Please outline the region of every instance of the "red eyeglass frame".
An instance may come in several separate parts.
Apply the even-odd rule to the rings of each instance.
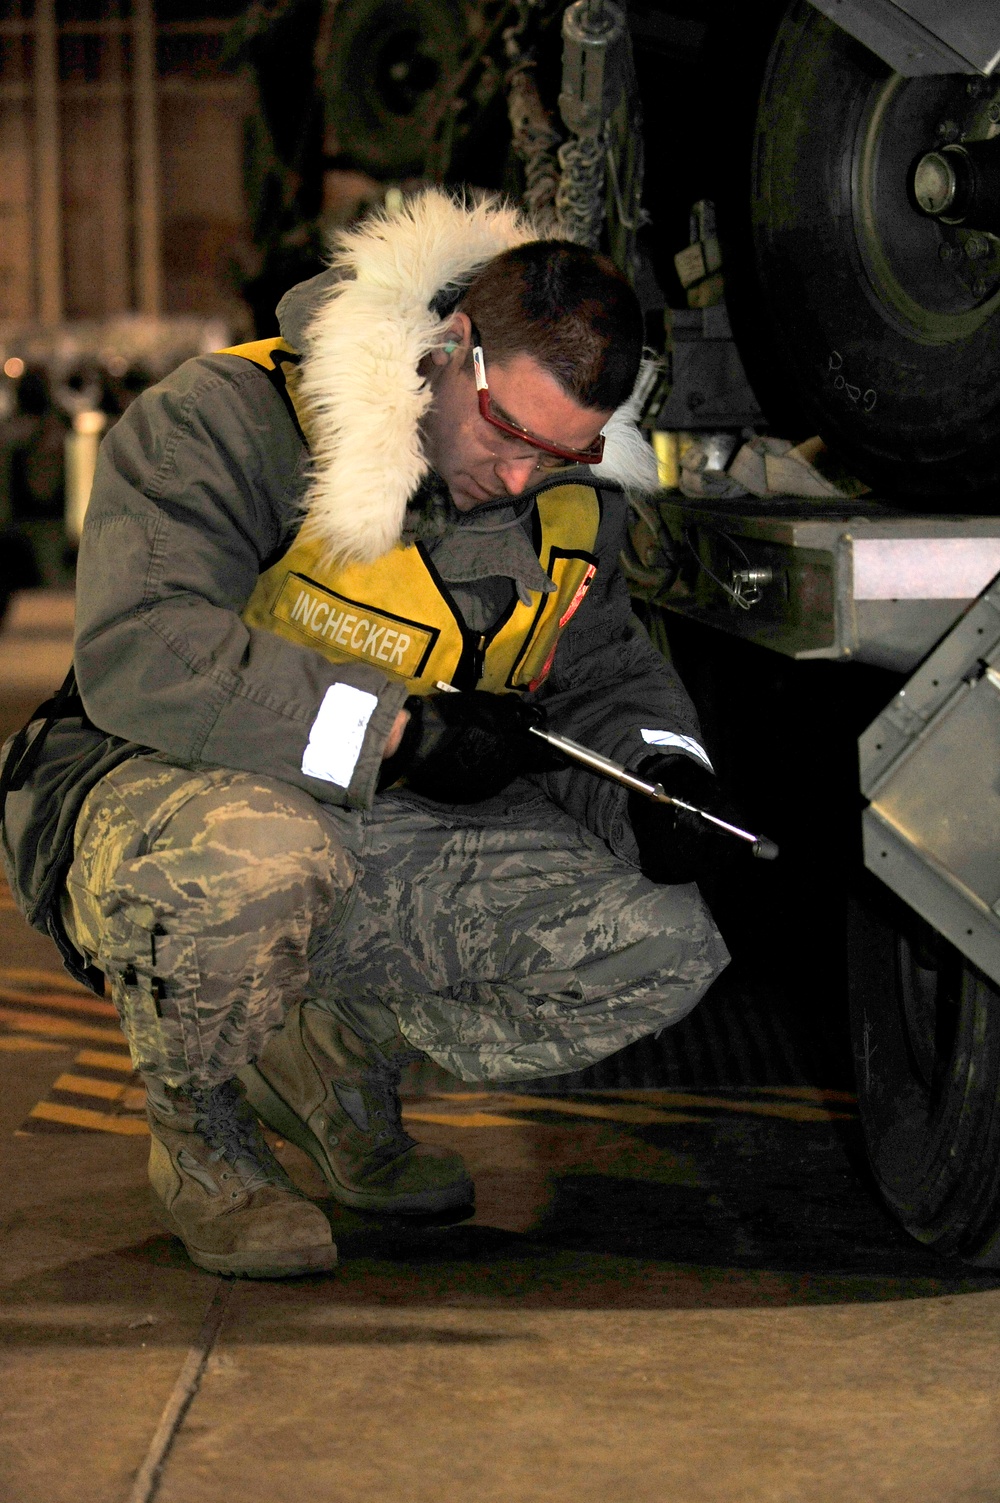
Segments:
[[[593,445],[587,450],[577,450],[556,445],[536,435],[509,420],[499,417],[493,412],[485,368],[485,362],[478,331],[474,331],[473,360],[480,414],[489,424],[502,432],[550,455],[576,464],[593,465],[599,464],[604,456],[605,436],[603,432],[599,434]]]

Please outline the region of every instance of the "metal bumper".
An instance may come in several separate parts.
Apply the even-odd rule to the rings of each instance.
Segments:
[[[674,540],[681,566],[677,584],[657,602],[667,609],[797,659],[853,659],[903,672],[911,671],[955,624],[1000,568],[1000,517],[909,516],[872,504],[851,503],[850,510],[792,502],[768,502],[766,513],[740,510],[740,503],[698,502],[672,498],[661,503],[662,522]]]

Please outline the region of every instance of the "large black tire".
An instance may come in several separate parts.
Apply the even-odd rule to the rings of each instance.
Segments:
[[[401,177],[422,172],[434,135],[428,127],[442,104],[449,80],[458,66],[467,33],[465,10],[460,0],[355,0],[338,13],[335,43],[321,79],[326,100],[327,122],[336,135],[336,150],[356,166],[376,177]]]
[[[871,878],[869,887],[853,906],[850,949],[851,1021],[859,1104],[870,1160],[879,1189],[893,1214],[916,1239],[942,1253],[984,1267],[1000,1267],[1000,991],[945,940]]]
[[[949,139],[981,139],[998,128],[988,120],[997,85],[962,75],[908,79],[897,75],[804,0],[797,0],[779,23],[759,95],[749,163],[736,145],[724,212],[732,238],[726,250],[727,286],[745,364],[774,429],[794,437],[818,431],[881,494],[905,503],[951,510],[996,510],[1000,493],[1000,240],[942,224],[919,213],[911,198],[912,167],[923,153]]]

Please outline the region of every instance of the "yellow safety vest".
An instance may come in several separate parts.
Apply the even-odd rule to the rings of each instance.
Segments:
[[[482,635],[469,631],[423,543],[399,544],[370,564],[328,564],[321,542],[295,540],[280,561],[264,572],[242,613],[243,621],[317,650],[333,663],[364,662],[405,681],[411,694],[431,694],[441,680],[460,688],[505,692],[538,688],[550,669],[560,635],[583,600],[596,571],[595,547],[601,506],[592,486],[557,483],[535,497],[541,536],[536,539],[540,563],[557,587],[553,593],[532,592],[529,605],[517,600],[490,632]],[[251,360],[281,380],[301,431],[308,436],[308,418],[296,396],[297,356],[282,340],[267,340],[223,351]]]

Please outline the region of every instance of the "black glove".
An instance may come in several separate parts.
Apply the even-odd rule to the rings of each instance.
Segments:
[[[378,787],[384,788],[403,777],[414,791],[441,802],[455,804],[474,803],[495,795],[521,774],[545,770],[554,764],[547,744],[528,733],[531,725],[544,726],[544,712],[513,693],[501,695],[475,691],[426,697],[410,696],[404,704],[411,717],[397,752],[384,763]]]
[[[639,850],[641,870],[652,880],[666,885],[708,880],[746,861],[751,852],[750,844],[728,834],[707,821],[674,806],[655,802],[634,791],[629,795],[628,812]],[[727,797],[714,774],[686,754],[648,758],[638,769],[643,780],[661,783],[666,793],[746,829],[746,821]]]

